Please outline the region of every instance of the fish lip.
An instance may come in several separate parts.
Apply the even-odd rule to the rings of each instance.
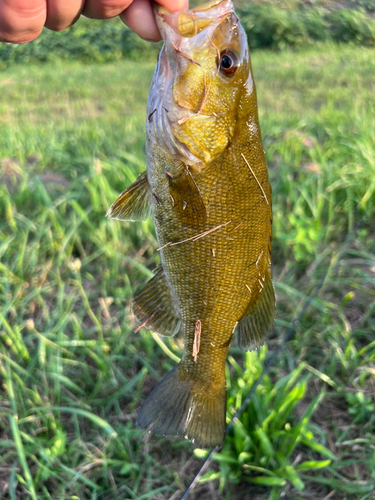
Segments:
[[[178,32],[178,13],[171,13],[164,7],[159,4],[153,3],[153,8],[155,20],[158,28],[162,36],[162,38],[165,44],[171,39],[171,43],[174,43],[175,41],[179,41],[180,36]]]
[[[163,39],[164,43],[170,45],[173,43],[179,42],[183,37],[179,32],[179,15],[183,12],[195,15],[202,18],[208,18],[216,21],[235,11],[232,0],[213,0],[200,6],[184,11],[170,12],[164,7],[157,3],[153,2],[153,8],[155,20]]]

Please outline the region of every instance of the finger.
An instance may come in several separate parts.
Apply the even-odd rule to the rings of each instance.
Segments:
[[[161,36],[156,24],[150,0],[134,0],[127,10],[120,15],[120,16],[127,26],[135,32],[142,38],[151,41],[157,41],[161,40]],[[173,11],[188,9],[188,0],[157,0],[161,5],[165,6],[168,10]]]
[[[188,10],[189,6],[189,0],[156,0],[156,2],[163,6],[168,10],[171,12],[174,12]]]
[[[85,16],[94,19],[106,19],[114,17],[118,15],[122,12],[131,4],[132,0],[87,0],[82,11]]]
[[[46,18],[46,0],[0,0],[0,41],[16,43],[26,43],[35,39],[42,31]]]
[[[150,0],[134,0],[130,6],[122,13],[120,17],[127,26],[145,40],[153,41],[157,41],[161,40],[161,36],[156,24]]]
[[[72,25],[78,18],[83,8],[84,4],[84,0],[47,0],[47,19],[45,25],[49,29],[56,31],[60,31]]]

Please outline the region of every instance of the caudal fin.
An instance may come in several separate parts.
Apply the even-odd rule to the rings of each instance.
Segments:
[[[218,389],[213,389],[200,382],[179,374],[179,365],[170,372],[166,376],[154,389],[143,404],[138,415],[137,424],[142,428],[148,429],[158,435],[168,436],[175,435],[182,435],[186,438],[192,440],[198,447],[207,448],[222,445],[225,437],[226,395],[225,383]]]

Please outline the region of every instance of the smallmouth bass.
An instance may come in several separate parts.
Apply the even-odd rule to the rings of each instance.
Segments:
[[[147,169],[112,205],[107,216],[122,220],[146,220],[152,209],[161,258],[161,263],[154,276],[134,298],[133,312],[140,325],[163,336],[171,336],[181,331],[184,338],[184,352],[181,362],[160,382],[143,403],[138,416],[137,424],[159,435],[182,435],[201,447],[222,445],[225,435],[226,398],[225,361],[233,333],[237,331],[241,350],[251,350],[261,346],[274,320],[275,298],[271,275],[271,190],[258,120],[257,103],[246,36],[230,0],[213,0],[189,11],[172,14],[160,6],[155,6],[155,17],[164,41],[150,89],[148,108],[146,149]]]

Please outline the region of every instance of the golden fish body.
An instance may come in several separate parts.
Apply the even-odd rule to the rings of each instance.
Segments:
[[[258,120],[256,96],[245,34],[229,0],[216,0],[187,12],[171,14],[162,8],[156,8],[156,19],[165,41],[151,87],[148,105],[147,136],[147,172],[122,194],[109,211],[109,217],[131,220],[145,219],[152,208],[161,257],[161,265],[154,277],[134,299],[133,308],[136,318],[148,328],[162,335],[173,335],[181,329],[184,339],[184,355],[179,365],[166,376],[147,398],[139,413],[138,424],[160,435],[183,435],[204,448],[222,444],[225,432],[226,393],[225,384],[225,361],[233,332],[237,328],[240,346],[244,351],[260,346],[273,323],[275,303],[270,267],[271,235],[271,191]]]

